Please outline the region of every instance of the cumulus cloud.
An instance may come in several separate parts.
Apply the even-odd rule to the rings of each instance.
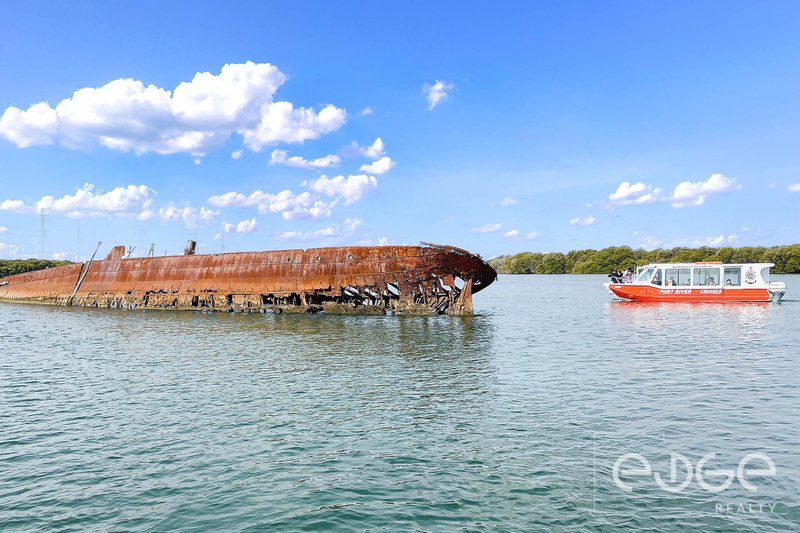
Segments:
[[[343,151],[345,155],[358,155],[372,159],[377,159],[385,154],[385,144],[379,136],[370,146],[362,146],[355,141],[353,141],[349,147],[345,147]]]
[[[227,207],[231,206],[244,207],[257,207],[260,214],[271,213],[280,213],[284,219],[289,220],[304,218],[316,219],[329,217],[336,202],[324,202],[317,199],[307,192],[297,194],[287,189],[274,194],[258,190],[249,195],[245,195],[237,192],[231,192],[209,198],[208,203],[217,207]]]
[[[309,182],[304,182],[307,187],[316,192],[328,196],[339,196],[343,198],[346,204],[351,204],[360,200],[371,190],[377,188],[377,181],[375,177],[364,175],[350,175],[345,178],[343,175],[336,176],[332,178],[322,175],[316,180]]]
[[[187,228],[196,228],[206,225],[211,222],[219,215],[219,211],[214,211],[205,207],[199,209],[189,206],[181,208],[173,205],[170,205],[159,209],[159,216],[162,224],[169,222],[183,222]]]
[[[297,193],[287,189],[276,193],[271,193],[259,190],[248,195],[234,191],[210,197],[207,202],[214,207],[256,207],[261,214],[278,213],[286,220],[290,220],[306,218],[317,219],[331,216],[333,208],[341,201],[348,205],[360,200],[371,190],[377,187],[376,177],[363,175],[336,176],[332,178],[322,174],[318,179],[302,183],[311,190]],[[323,196],[332,197],[332,200],[324,200]]]
[[[522,234],[518,229],[511,229],[503,234],[503,236],[510,239],[525,240],[530,240],[538,238],[541,236],[538,232],[530,232],[526,234]]]
[[[234,150],[231,154],[231,157],[233,160],[237,160],[241,158],[243,154],[243,150],[241,149],[236,149],[238,150]]]
[[[245,145],[254,151],[259,151],[263,146],[280,142],[289,143],[301,143],[307,140],[316,139],[325,134],[338,130],[346,121],[346,111],[329,104],[324,107],[317,113],[312,108],[303,108],[295,109],[291,102],[275,102],[265,106],[261,109],[262,117],[258,125],[253,129],[242,129],[238,130],[243,136]]]
[[[624,180],[618,187],[615,192],[609,195],[609,200],[618,205],[639,205],[653,202],[661,199],[661,189],[652,187],[641,182],[633,183]]]
[[[596,218],[593,216],[589,216],[584,218],[578,217],[571,219],[569,223],[574,226],[591,226],[596,222]]]
[[[19,212],[23,212],[27,207],[24,201],[20,200],[5,200],[0,203],[0,210],[5,211]]]
[[[702,205],[708,197],[740,189],[741,187],[735,178],[728,178],[718,172],[710,176],[707,180],[697,182],[683,181],[676,186],[673,192],[671,199],[672,205],[677,208]]]
[[[495,232],[501,229],[503,223],[496,223],[492,224],[488,224],[481,226],[473,227],[472,232],[479,234],[486,234]]]
[[[276,66],[266,63],[257,64],[249,61],[242,64],[225,64],[219,74],[197,73],[191,81],[181,83],[172,91],[131,79],[118,79],[96,88],[89,87],[80,89],[53,107],[45,102],[36,103],[24,110],[12,106],[7,108],[0,118],[0,135],[21,148],[36,145],[47,145],[56,142],[71,149],[87,149],[98,145],[117,151],[142,153],[149,152],[168,154],[183,152],[201,156],[222,146],[233,132],[238,132],[251,150],[259,151],[264,145],[282,142],[301,143],[339,129],[346,121],[346,111],[329,104],[317,111],[305,107],[295,108],[291,102],[273,101],[274,94],[287,78]]]
[[[129,185],[125,187],[118,187],[106,192],[99,191],[93,184],[86,183],[73,194],[69,194],[57,198],[50,195],[45,196],[30,206],[21,200],[5,200],[0,203],[0,210],[21,213],[35,213],[43,210],[50,214],[61,214],[72,217],[91,216],[107,216],[111,214],[119,216],[136,216],[148,211],[153,199],[155,192],[145,185]]]
[[[310,169],[331,167],[340,165],[341,158],[337,155],[329,155],[311,160],[307,160],[298,156],[293,156],[289,157],[287,151],[283,150],[274,150],[271,154],[269,165],[274,165],[279,164],[293,167]]]
[[[257,222],[255,218],[251,218],[253,219],[244,220],[235,225],[222,221],[222,228],[224,232],[233,232],[242,234],[246,234],[254,232],[257,228]]]
[[[710,236],[703,240],[698,239],[692,242],[692,246],[702,246],[719,247],[725,245],[736,245],[739,241],[739,236],[734,233],[727,235],[720,234]]]
[[[800,192],[800,183],[797,183],[790,185],[787,190],[790,192]]]
[[[446,81],[437,80],[432,84],[425,83],[422,90],[425,95],[428,103],[428,110],[433,110],[438,105],[449,97],[449,92],[453,90],[455,86],[451,83]]]
[[[374,110],[371,106],[367,106],[365,107],[359,111],[359,116],[367,116],[373,114]]]
[[[608,197],[611,205],[638,205],[656,202],[670,202],[673,207],[678,208],[703,205],[708,198],[714,196],[740,189],[740,185],[735,178],[729,178],[719,173],[715,173],[706,180],[697,182],[685,181],[679,183],[669,195],[664,194],[660,188],[650,186],[641,182],[631,183],[625,180],[618,186],[617,190]]]
[[[0,257],[15,257],[21,251],[21,247],[17,245],[5,243],[0,242]]]
[[[509,207],[517,205],[518,201],[515,199],[511,197],[504,197],[501,201],[496,204],[492,204],[492,208],[496,205],[498,205],[502,207]]]
[[[351,236],[363,222],[363,220],[354,218],[348,218],[341,224],[337,226],[329,226],[315,230],[305,231],[290,230],[276,235],[276,239],[281,240],[288,240],[292,241],[318,239],[322,238],[335,239],[343,237]]]
[[[0,234],[9,232],[8,231],[8,228],[4,226],[0,226]]]
[[[396,162],[392,160],[389,156],[385,156],[369,164],[365,164],[360,167],[361,171],[373,174],[383,175],[395,166]]]

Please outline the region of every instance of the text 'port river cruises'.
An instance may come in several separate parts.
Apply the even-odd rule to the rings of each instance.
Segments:
[[[740,302],[763,302],[772,301],[779,302],[785,292],[785,284],[781,282],[769,282],[769,269],[775,265],[770,263],[725,264],[720,262],[700,262],[696,263],[667,263],[651,264],[637,269],[637,276],[629,283],[606,283],[606,287],[615,295],[626,300],[639,301]]]

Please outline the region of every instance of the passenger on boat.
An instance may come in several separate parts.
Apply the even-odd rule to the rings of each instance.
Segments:
[[[610,279],[611,283],[616,283],[614,284],[622,283],[622,273],[618,270],[620,269],[614,269],[608,276]]]
[[[712,286],[716,285],[716,282],[713,276],[710,276],[706,281],[706,285]]]
[[[666,283],[667,286],[676,286],[676,283],[674,278],[672,276]]]
[[[732,285],[732,280],[730,279],[726,279],[726,281],[725,285],[728,286],[732,286],[733,284]]]
[[[623,283],[631,283],[632,281],[632,277],[633,273],[630,269],[626,269],[623,275],[622,279]]]
[[[655,277],[653,278],[652,283],[655,285],[662,285],[661,275],[661,271],[659,269],[656,273]]]

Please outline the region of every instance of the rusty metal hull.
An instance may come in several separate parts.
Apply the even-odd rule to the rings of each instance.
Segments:
[[[169,309],[253,312],[271,310],[275,312],[310,312],[379,314],[392,313],[419,314],[472,314],[472,294],[483,289],[496,279],[496,271],[477,255],[455,247],[425,243],[420,246],[351,247],[138,258],[124,259],[124,247],[115,247],[104,260],[69,265],[0,278],[0,300],[95,307],[138,309]]]

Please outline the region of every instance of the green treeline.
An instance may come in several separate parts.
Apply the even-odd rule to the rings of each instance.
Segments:
[[[69,261],[61,261],[34,259],[23,259],[19,260],[0,260],[0,278],[16,274],[69,264]]]
[[[571,251],[567,253],[538,253],[524,252],[514,255],[499,256],[488,261],[499,273],[518,274],[591,274],[608,273],[617,268],[624,269],[654,263],[712,261],[721,261],[725,263],[745,263],[768,262],[775,264],[772,273],[800,273],[800,243],[784,246],[767,247],[713,248],[709,247],[660,249],[649,251],[631,248],[627,246],[611,247],[600,250],[587,249]]]

